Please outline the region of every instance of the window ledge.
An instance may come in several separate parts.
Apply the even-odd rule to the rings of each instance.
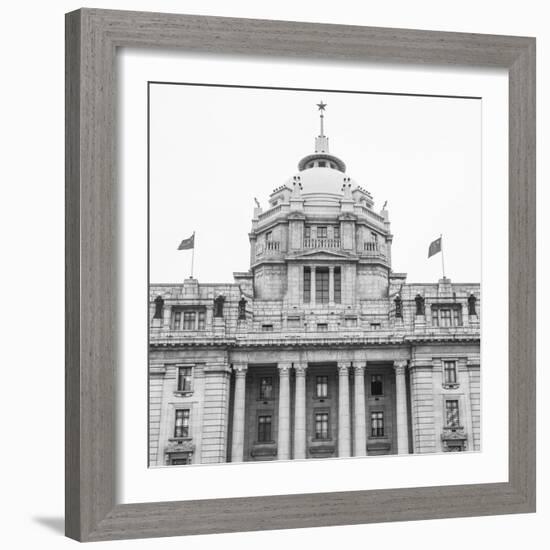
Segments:
[[[169,438],[168,441],[173,442],[180,443],[193,440],[191,439],[193,438],[189,436],[187,437],[177,437]]]
[[[180,396],[184,397],[188,396],[192,396],[194,392],[193,390],[185,391],[176,390],[174,393],[175,396]]]
[[[443,388],[446,389],[458,389],[460,385],[457,383],[453,383],[451,384],[443,384]]]

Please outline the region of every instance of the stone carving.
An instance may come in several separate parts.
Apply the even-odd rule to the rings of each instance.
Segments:
[[[239,300],[238,307],[238,320],[245,320],[246,318],[246,310],[247,300],[243,297]]]
[[[468,298],[468,314],[471,315],[477,315],[476,308],[476,304],[477,300],[474,294],[470,294]]]
[[[395,317],[397,318],[401,318],[402,320],[403,315],[402,300],[400,296],[401,295],[397,295],[394,300],[395,308]]]
[[[155,299],[154,301],[155,307],[154,319],[162,319],[163,316],[164,300],[159,294]]]
[[[223,310],[225,299],[224,295],[220,295],[214,299],[214,317],[223,317]]]
[[[419,316],[424,316],[425,314],[425,301],[424,297],[419,294],[417,294],[415,298],[416,308],[416,315]]]

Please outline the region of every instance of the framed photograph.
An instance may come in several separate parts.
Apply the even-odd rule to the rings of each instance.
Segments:
[[[67,14],[66,298],[66,536],[85,541],[531,512],[535,511],[535,42],[531,38],[85,9]]]

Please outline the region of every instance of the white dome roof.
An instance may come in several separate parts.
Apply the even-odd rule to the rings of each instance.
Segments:
[[[342,196],[342,188],[346,174],[338,170],[326,167],[315,167],[303,170],[297,173],[295,177],[299,178],[302,185],[302,195],[307,194],[334,194]],[[292,186],[293,178],[291,178],[288,183],[291,188]]]

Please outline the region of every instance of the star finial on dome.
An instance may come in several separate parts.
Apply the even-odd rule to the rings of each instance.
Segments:
[[[321,101],[317,106],[320,113],[320,136],[323,137],[324,135],[324,112],[327,105],[328,104],[324,103],[321,99]]]
[[[324,111],[327,105],[326,103],[323,103],[322,99],[321,102],[318,104],[317,104],[319,111]]]

